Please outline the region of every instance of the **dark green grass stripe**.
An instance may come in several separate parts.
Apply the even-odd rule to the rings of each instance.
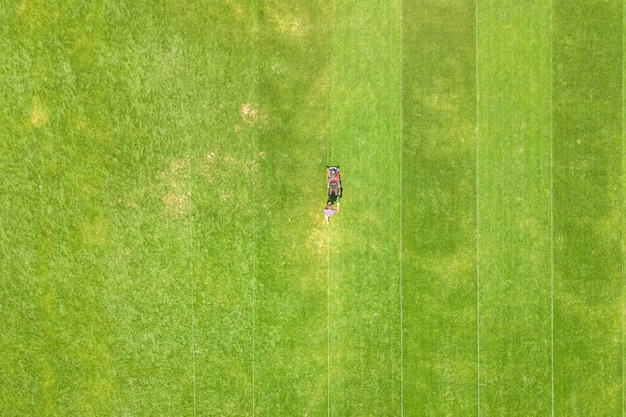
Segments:
[[[552,406],[551,385],[551,344],[550,177],[550,57],[549,6],[544,2],[536,1],[504,6],[498,2],[482,1],[478,3],[478,90],[479,134],[478,209],[480,213],[479,234],[480,336],[480,414],[509,415],[549,414]]]
[[[622,383],[622,416],[626,415],[626,3],[622,1],[622,37],[621,41],[622,52],[621,56],[622,60],[622,69],[621,73],[622,77],[621,88],[621,163],[621,196],[622,200],[621,205],[621,345],[622,367],[621,371]]]
[[[257,249],[257,274],[255,316],[255,407],[258,415],[327,415],[327,259],[326,228],[321,210],[325,201],[325,182],[327,107],[326,26],[329,7],[321,2],[283,4],[277,1],[258,2],[257,68],[258,92],[258,142]]]
[[[618,1],[596,3],[555,1],[553,25],[554,33],[554,168],[555,305],[555,410],[560,415],[619,415],[623,410],[622,346],[619,337],[623,313],[621,309],[621,268],[620,225],[623,208],[621,184],[623,155],[621,146],[623,109],[621,90],[623,79],[623,4]]]
[[[476,311],[475,150],[475,20],[474,1],[468,1],[445,5],[437,1],[422,2],[404,1],[403,73],[404,85],[403,225],[404,337],[405,410],[407,415],[475,415],[477,398],[476,379]]]
[[[342,166],[345,192],[341,211],[330,224],[331,250],[331,415],[400,415],[402,409],[400,380],[399,293],[399,168],[400,101],[399,82],[399,2],[370,4],[337,2],[333,13],[332,76],[332,136],[331,162]]]

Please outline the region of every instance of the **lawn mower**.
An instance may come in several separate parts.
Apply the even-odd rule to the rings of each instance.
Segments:
[[[340,166],[327,166],[326,170],[327,172],[326,177],[327,181],[328,201],[329,203],[333,203],[341,198],[342,190],[340,170]]]

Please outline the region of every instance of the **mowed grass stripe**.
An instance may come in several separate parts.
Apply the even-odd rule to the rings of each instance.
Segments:
[[[479,114],[478,193],[479,226],[480,300],[480,415],[548,415],[551,411],[551,322],[550,191],[550,6],[539,0],[504,6],[496,1],[478,1],[478,110]]]
[[[254,139],[258,118],[253,97],[254,85],[254,18],[256,11],[251,0],[231,7],[214,6],[203,11],[187,30],[186,47],[187,64],[194,69],[187,76],[187,111],[195,122],[190,126],[191,196],[193,239],[192,243],[195,321],[195,344],[191,353],[195,361],[196,415],[248,415],[252,413],[253,389],[253,297],[255,245],[254,238],[255,194],[253,184],[256,169]],[[212,27],[215,16],[220,16],[219,24]],[[207,44],[206,37],[213,38],[213,44]]]
[[[621,266],[622,254],[620,230],[622,219],[622,138],[623,26],[623,5],[619,0],[598,3],[555,1],[553,6],[554,74],[553,96],[554,120],[554,178],[555,382],[555,410],[557,415],[621,415],[623,411],[622,345],[620,339],[620,326],[623,319]]]
[[[335,2],[332,29],[331,163],[341,165],[344,189],[341,212],[330,221],[331,273],[331,341],[330,346],[331,396],[330,411],[332,415],[400,415],[402,411],[400,379],[401,355],[400,339],[399,242],[400,162],[399,158],[400,108],[399,2]]]
[[[403,145],[403,290],[405,411],[407,415],[475,415],[477,407],[476,374],[476,220],[475,65],[475,1],[469,1],[443,4],[439,1],[404,1],[403,76],[404,113]]]
[[[256,46],[257,112],[257,181],[257,276],[255,306],[255,406],[257,415],[327,415],[327,252],[326,229],[322,213],[325,197],[325,181],[327,109],[326,25],[329,8],[324,2],[286,3],[277,1],[257,1],[258,30]]]

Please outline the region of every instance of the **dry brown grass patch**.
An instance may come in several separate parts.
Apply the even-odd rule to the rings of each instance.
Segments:
[[[244,122],[250,126],[254,126],[258,119],[258,114],[257,109],[254,108],[251,103],[245,103],[241,105],[240,112],[242,118]]]
[[[161,172],[157,175],[160,185],[161,198],[164,208],[164,215],[171,218],[178,219],[187,214],[190,200],[190,193],[188,183],[189,164],[190,162],[188,158],[185,158],[173,161],[168,169]]]
[[[30,121],[31,125],[38,128],[44,126],[48,121],[48,116],[42,104],[36,101],[33,105],[30,116]]]

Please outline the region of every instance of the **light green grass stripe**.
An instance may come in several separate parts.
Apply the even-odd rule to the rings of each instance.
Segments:
[[[551,388],[551,416],[555,417],[555,363],[554,359],[555,349],[555,338],[554,319],[555,315],[554,304],[555,295],[554,276],[554,122],[553,92],[554,80],[554,67],[553,63],[554,55],[554,46],[553,37],[554,33],[553,26],[553,0],[550,0],[549,6],[550,56],[549,107],[550,121],[549,126],[550,148],[550,338]]]
[[[619,334],[623,317],[622,252],[620,231],[623,213],[623,154],[623,96],[623,4],[619,1],[593,3],[579,2],[554,2],[553,24],[554,54],[554,171],[555,262],[555,414],[570,415],[619,415],[623,413],[623,352]]]
[[[479,23],[479,19],[481,12],[479,6],[480,0],[475,0],[475,46],[475,53],[474,57],[475,61],[475,206],[474,208],[476,213],[475,220],[475,256],[476,290],[476,364],[477,371],[476,380],[477,385],[476,390],[477,397],[476,406],[476,414],[480,417],[481,409],[481,344],[480,340],[481,334],[481,297],[480,290],[481,286],[480,279],[480,210],[479,206],[480,198],[480,178],[478,174],[480,171],[480,161],[479,157],[480,145],[480,122],[479,99],[480,74],[479,69],[479,40],[481,35]]]
[[[550,311],[551,302],[550,269],[550,147],[549,126],[550,60],[549,5],[539,1],[503,5],[492,1],[479,1],[478,73],[479,151],[478,188],[480,220],[479,227],[480,299],[480,415],[506,415],[549,414],[551,409],[551,334]]]
[[[259,214],[258,203],[258,164],[257,160],[261,155],[258,146],[258,130],[253,130],[251,135],[252,141],[252,151],[251,158],[253,163],[251,176],[252,176],[251,192],[252,198],[252,242],[253,246],[251,296],[250,301],[252,313],[251,332],[251,410],[253,417],[256,415],[256,304],[257,280],[258,250],[258,218]],[[258,80],[258,54],[257,50],[258,38],[258,5],[257,0],[252,0],[252,9],[248,12],[252,14],[252,29],[251,50],[252,60],[251,71],[252,69],[251,101],[256,106],[258,102],[259,91]]]
[[[341,165],[345,189],[341,212],[331,223],[332,278],[331,381],[331,415],[399,415],[402,409],[400,379],[399,295],[399,158],[399,76],[399,2],[386,3],[366,2],[336,2],[334,6],[332,37],[332,137],[331,162]]]
[[[399,89],[399,98],[398,102],[399,112],[399,155],[399,230],[399,320],[400,368],[400,402],[401,408],[400,413],[400,417],[404,417],[405,413],[405,396],[404,373],[404,297],[403,288],[404,284],[403,277],[404,263],[403,265],[404,245],[403,232],[404,234],[403,221],[404,192],[403,190],[404,182],[403,178],[404,170],[403,160],[404,146],[404,125],[403,121],[404,115],[404,86],[403,81],[404,63],[403,59],[404,49],[404,0],[399,0],[399,32],[398,36],[399,64],[399,68],[400,76],[398,81]]]
[[[332,136],[332,120],[331,116],[332,100],[332,73],[331,69],[332,51],[332,41],[333,13],[329,12],[326,17],[326,37],[325,41],[326,55],[326,126],[325,134],[326,136],[326,165],[330,166],[332,162],[330,161]],[[332,384],[331,369],[331,356],[332,344],[331,335],[332,317],[331,298],[333,295],[331,289],[331,252],[330,229],[327,227],[326,234],[327,268],[326,284],[327,288],[327,353],[327,416],[331,416],[331,409],[332,395],[331,388]]]
[[[254,133],[251,123],[255,122],[253,97],[254,80],[253,47],[254,10],[251,1],[225,7],[218,5],[204,10],[190,27],[186,28],[189,70],[187,91],[190,116],[192,197],[194,298],[195,306],[195,348],[192,353],[195,359],[196,409],[198,415],[250,415],[253,395],[253,368],[252,355],[254,331],[254,282],[255,260],[254,221],[255,193],[254,187],[255,165]]]

